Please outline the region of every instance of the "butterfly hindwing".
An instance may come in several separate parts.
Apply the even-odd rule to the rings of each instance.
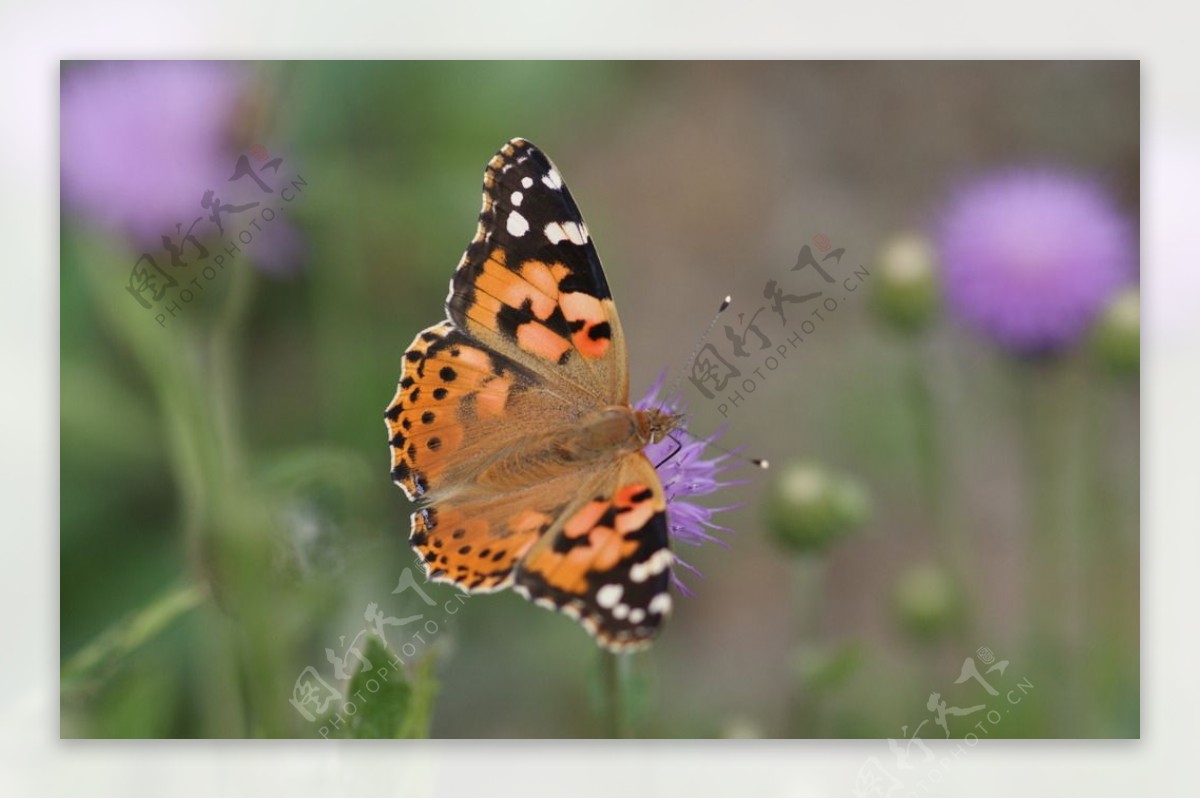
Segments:
[[[451,583],[468,592],[485,592],[499,590],[511,585],[516,564],[552,526],[563,512],[571,494],[569,485],[559,484],[533,488],[496,496],[471,496],[452,498],[413,513],[410,542],[425,568],[427,577],[436,582]]]
[[[446,305],[448,317],[472,336],[522,365],[544,372],[547,380],[566,383],[584,394],[611,402],[627,402],[628,386],[625,344],[607,281],[584,220],[557,168],[538,148],[521,139],[513,139],[489,163],[485,173],[482,205],[477,232],[453,277]]]
[[[627,456],[601,480],[592,483],[583,503],[564,516],[541,541],[527,553],[518,567],[514,589],[536,603],[551,607],[579,620],[603,647],[616,651],[640,648],[649,644],[671,611],[670,579],[673,556],[669,546],[665,500],[661,483],[653,466],[640,451]]]

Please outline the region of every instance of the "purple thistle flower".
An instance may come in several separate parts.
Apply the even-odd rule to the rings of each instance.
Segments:
[[[249,73],[240,65],[198,61],[114,61],[74,65],[64,70],[61,86],[60,143],[61,190],[63,205],[104,230],[130,238],[137,247],[159,247],[164,234],[179,238],[178,224],[185,232],[193,220],[210,213],[200,205],[204,193],[212,188],[223,201],[239,154],[234,148],[234,125],[250,88]],[[268,271],[279,273],[298,258],[297,232],[281,217],[265,229],[277,228],[256,249],[254,260],[267,264]]]
[[[61,174],[63,199],[67,204],[107,229],[134,235],[139,242],[151,242],[197,211],[202,193],[227,181],[235,159],[228,148],[228,132],[244,87],[243,75],[227,65],[210,62],[104,62],[77,66],[64,73],[61,95]]]
[[[712,543],[727,547],[727,543],[711,533],[732,533],[732,529],[713,522],[715,514],[737,508],[741,504],[712,508],[697,504],[691,499],[713,493],[725,487],[743,485],[746,481],[722,481],[721,475],[736,466],[736,451],[724,453],[713,458],[703,458],[705,448],[725,434],[723,428],[706,437],[698,438],[683,430],[677,430],[671,434],[683,446],[671,456],[678,444],[668,439],[644,447],[645,454],[655,465],[666,495],[669,536],[672,543],[696,546]],[[659,399],[666,377],[665,371],[656,379],[643,399],[634,404],[636,408],[644,410],[654,407],[669,413],[683,413],[686,405],[679,393]],[[691,596],[693,592],[684,585],[673,569],[672,582],[682,595]],[[699,576],[699,572],[676,554],[675,564]]]
[[[1129,222],[1100,188],[1086,179],[1065,172],[1024,170],[987,176],[962,190],[942,218],[937,237],[943,269],[947,305],[964,321],[1008,349],[1027,354],[1059,350],[1077,341],[1116,290],[1134,277],[1134,236]]]

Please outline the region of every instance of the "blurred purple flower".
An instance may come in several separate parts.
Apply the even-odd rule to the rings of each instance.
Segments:
[[[745,481],[721,481],[721,475],[736,466],[736,452],[728,452],[713,458],[703,458],[704,450],[724,434],[723,428],[704,438],[698,438],[683,430],[677,430],[671,434],[683,446],[671,456],[678,445],[669,439],[645,446],[644,453],[655,465],[666,495],[669,536],[672,543],[696,546],[711,543],[728,546],[726,542],[712,535],[710,531],[730,533],[734,531],[711,521],[716,513],[736,509],[739,505],[711,508],[696,504],[691,498],[707,495],[729,486],[743,485]],[[682,413],[686,409],[682,397],[678,394],[659,399],[667,375],[664,371],[654,382],[644,398],[635,404],[636,408],[645,410],[654,407],[669,413]],[[693,593],[678,579],[677,570],[672,570],[672,582],[681,594],[689,596]],[[699,576],[698,571],[675,554],[675,564]]]
[[[229,65],[207,62],[110,62],[82,65],[65,73],[61,97],[61,159],[63,199],[72,207],[108,229],[132,234],[141,242],[152,242],[198,211],[202,192],[228,180],[235,158],[229,150],[228,132],[244,85],[244,76]]]
[[[1028,354],[1058,350],[1076,342],[1115,291],[1134,277],[1135,244],[1131,224],[1099,187],[1085,179],[1065,172],[1024,170],[998,174],[978,180],[959,193],[941,221],[937,236],[948,306],[966,322],[1008,349]]]
[[[249,85],[249,76],[240,65],[197,61],[126,61],[82,64],[65,69],[61,87],[60,158],[63,205],[110,232],[131,237],[137,246],[159,247],[163,235],[177,235],[177,223],[186,231],[194,218],[208,215],[200,200],[209,188],[221,195],[233,171],[238,154],[234,149],[233,127]],[[284,261],[298,255],[297,233],[281,217],[263,230],[281,226],[256,249],[254,260],[270,264],[267,271],[282,272]],[[281,243],[275,253],[272,239]]]

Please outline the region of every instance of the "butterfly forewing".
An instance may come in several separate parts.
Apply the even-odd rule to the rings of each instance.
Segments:
[[[541,151],[522,139],[513,139],[487,164],[478,230],[453,277],[446,307],[449,318],[473,336],[514,360],[543,374],[547,380],[566,384],[589,397],[608,403],[625,403],[628,399],[627,356],[616,309],[589,231],[559,171]]]

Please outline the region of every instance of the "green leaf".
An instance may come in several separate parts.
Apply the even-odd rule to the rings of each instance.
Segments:
[[[406,675],[401,660],[376,636],[371,636],[365,647],[365,662],[353,676],[348,689],[348,700],[358,705],[349,725],[349,736],[355,738],[427,738],[434,697],[436,693],[436,683],[432,677],[433,655],[427,655],[417,665],[417,673],[412,681]]]

